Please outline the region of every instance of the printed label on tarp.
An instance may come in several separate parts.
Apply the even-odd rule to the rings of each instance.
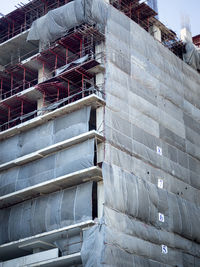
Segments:
[[[158,179],[158,187],[162,189],[163,189],[163,185],[164,183],[162,179]]]
[[[164,218],[164,214],[160,213],[158,214],[159,216],[159,221],[164,223],[165,219]]]
[[[162,148],[158,146],[156,148],[157,154],[161,155],[162,157]]]
[[[167,254],[168,252],[168,247],[166,245],[162,245],[162,252],[163,254]]]

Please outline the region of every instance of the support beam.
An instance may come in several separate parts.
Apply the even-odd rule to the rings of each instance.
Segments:
[[[161,33],[162,35],[161,30],[158,26],[154,25],[152,27],[151,25],[149,32],[150,30],[150,33],[154,38],[160,42],[162,41]]]

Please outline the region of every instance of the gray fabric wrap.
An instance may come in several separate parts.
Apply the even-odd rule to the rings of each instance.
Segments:
[[[75,0],[65,5],[53,10],[48,12],[45,16],[41,17],[35,21],[34,21],[28,34],[27,41],[34,40],[40,40],[44,44],[55,41],[57,39],[63,36],[72,28],[85,23],[96,24],[94,23],[105,25],[108,9],[108,5],[104,1],[98,0]]]
[[[84,108],[69,114],[64,115],[41,125],[33,128],[14,136],[4,140],[0,142],[0,164],[10,161],[14,159],[36,151],[46,147],[71,138],[83,133],[87,132],[89,129],[89,125],[90,113],[91,107],[86,107]],[[12,153],[9,152],[12,151]]]
[[[200,70],[200,49],[197,47],[191,42],[187,42],[186,41],[185,46],[186,53],[183,54],[183,59],[184,61],[195,69],[198,70]]]
[[[81,252],[84,266],[153,266],[174,266],[175,261],[177,267],[190,266],[198,266],[200,255],[199,244],[192,242],[193,238],[197,243],[196,236],[200,237],[198,226],[199,224],[199,209],[187,202],[178,198],[174,198],[173,194],[168,193],[145,181],[136,177],[132,174],[124,171],[116,166],[103,163],[103,172],[105,191],[104,218],[99,224],[84,232],[84,240]],[[165,216],[165,224],[158,221],[158,212],[162,212]],[[162,244],[168,245],[168,254],[164,255],[161,251]],[[188,220],[191,216],[195,222]]]
[[[17,240],[38,234],[43,232],[50,231],[56,229],[87,220],[92,220],[92,187],[93,183],[86,183],[81,185],[60,191],[28,201],[22,203],[5,209],[0,210],[0,219],[1,223],[0,232],[0,244],[2,244]]]
[[[98,266],[135,266],[140,267],[147,266],[200,267],[200,232],[199,228],[200,198],[200,163],[200,132],[199,128],[200,108],[200,78],[199,74],[156,41],[144,30],[115,8],[110,7],[110,11],[106,26],[106,70],[105,88],[106,96],[105,119],[105,157],[103,167],[104,193],[104,211],[103,218],[99,224],[84,233],[84,239],[81,253],[84,267]],[[168,254],[162,253],[162,245],[168,246]],[[158,188],[158,179],[163,179],[163,188]],[[164,222],[159,222],[159,213],[164,214]],[[162,153],[157,153],[157,147],[162,148]]]
[[[18,167],[9,169],[0,173],[0,195],[2,196],[40,183],[46,181],[77,171],[94,166],[94,140],[92,139],[66,149],[58,152],[48,157],[43,158]]]

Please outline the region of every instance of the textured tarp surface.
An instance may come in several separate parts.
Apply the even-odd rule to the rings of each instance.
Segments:
[[[86,107],[84,108],[69,114],[64,115],[41,125],[4,140],[0,142],[0,164],[7,162],[19,157],[33,152],[46,147],[68,139],[83,133],[87,132],[89,129],[89,125],[90,113],[91,107]],[[12,151],[12,153],[9,152]]]
[[[31,186],[38,184],[42,182],[46,181],[77,171],[94,166],[94,140],[92,139],[66,149],[58,152],[48,157],[43,158],[18,167],[9,169],[0,173],[0,195],[2,196],[19,190]]]
[[[55,74],[55,76],[57,76],[64,72],[71,66],[75,65],[75,66],[79,64],[81,64],[87,60],[88,59],[88,55],[85,56],[80,58],[70,63],[65,65],[66,66],[63,66],[58,69],[56,69]]]
[[[194,43],[188,42],[186,43],[185,44],[185,48],[186,52],[184,54],[183,52],[183,57],[184,61],[195,69],[198,70],[200,70],[200,49],[193,44]]]
[[[1,224],[0,231],[0,244],[1,244],[17,240],[44,232],[49,231],[73,224],[87,220],[92,220],[92,187],[93,183],[86,183],[81,185],[60,191],[28,201],[22,203],[5,209],[0,210],[0,220]]]
[[[177,267],[188,266],[199,266],[200,258],[200,254],[199,245],[193,241],[196,237],[200,237],[198,226],[199,224],[198,220],[199,212],[195,206],[177,197],[172,194],[157,188],[156,186],[141,179],[128,172],[122,170],[122,168],[104,163],[103,168],[103,173],[105,193],[104,214],[104,219],[100,223],[84,233],[84,240],[81,252],[84,266],[147,266],[174,266],[175,262]],[[163,223],[158,220],[158,212],[165,214],[165,222]],[[163,243],[168,247],[168,253],[163,255],[162,250]],[[195,220],[190,220],[191,217]]]
[[[106,28],[106,80],[105,135],[106,139],[105,150],[105,161],[103,165],[104,193],[104,214],[102,222],[91,229],[85,232],[82,250],[82,257],[84,266],[135,266],[139,267],[148,266],[157,266],[200,267],[200,233],[199,229],[200,197],[199,191],[200,187],[200,130],[199,126],[200,110],[200,77],[197,72],[152,38],[149,34],[128,18],[111,6]],[[164,215],[164,221],[159,221],[159,213]],[[167,254],[162,250],[163,246],[167,246]],[[161,180],[163,185],[159,188]]]
[[[199,126],[200,110],[200,81],[199,74],[156,41],[145,31],[120,12],[110,6],[108,19],[106,27],[106,80],[105,135],[106,139],[103,169],[104,189],[104,215],[97,225],[84,232],[81,254],[84,267],[106,266],[167,267],[200,267],[200,221],[199,217],[200,209],[200,130]],[[15,228],[15,233],[9,232],[5,223],[1,227],[4,240],[11,233],[15,238],[19,238]],[[88,18],[96,16],[91,2],[87,2],[88,11]],[[2,219],[9,223],[9,218],[12,212],[7,209],[2,212]],[[57,171],[62,171],[65,165],[66,158],[61,156],[60,164]],[[36,227],[36,231],[46,231],[43,221]],[[41,198],[38,207],[39,213],[43,208],[43,198]],[[162,188],[157,187],[159,179],[163,181]],[[159,213],[164,214],[164,222],[160,221]],[[73,197],[66,201],[65,208],[72,201]],[[105,9],[107,15],[107,7],[103,4],[101,10]],[[16,208],[12,214],[19,215]],[[49,40],[56,37],[52,34]],[[13,172],[9,176],[12,181]]]
[[[105,25],[107,14],[108,5],[104,1],[98,0],[75,0],[65,5],[51,11],[50,11],[44,16],[34,21],[31,27],[30,31],[28,35],[27,40],[40,40],[44,44],[54,41],[59,38],[65,35],[67,31],[75,27],[84,23],[94,24],[96,23],[100,25]]]

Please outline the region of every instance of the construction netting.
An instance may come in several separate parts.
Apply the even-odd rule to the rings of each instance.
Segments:
[[[13,168],[0,172],[0,195],[2,196],[40,183],[46,181],[77,171],[94,166],[94,157],[95,153],[94,148],[94,139],[91,139],[58,152],[38,160]],[[70,138],[76,136],[89,130],[90,107],[88,107],[60,117],[28,131],[12,137],[2,142],[1,143],[1,155],[3,162],[28,154],[37,150]],[[10,153],[11,150],[16,153]]]
[[[186,42],[185,45],[185,53],[183,53],[183,57],[184,61],[195,69],[200,71],[200,48],[196,47],[192,42]]]
[[[83,133],[87,132],[89,129],[90,112],[91,108],[86,106],[85,108],[75,111],[72,113],[66,114],[55,119],[47,122],[39,126],[33,128],[14,136],[4,140],[0,142],[0,164],[10,161],[14,159],[36,151],[43,148],[76,136]],[[9,152],[12,150],[12,153]]]
[[[200,197],[200,178],[199,174],[200,168],[200,142],[199,114],[200,84],[199,74],[167,50],[140,27],[115,9],[111,8],[106,27],[106,80],[105,135],[106,139],[105,154],[105,161],[103,165],[104,193],[104,215],[96,226],[84,233],[84,240],[82,250],[83,265],[87,267],[94,266],[142,266],[166,266],[175,266],[180,267],[193,266],[200,267],[200,233],[199,229]]]
[[[43,44],[47,44],[54,41],[59,38],[63,37],[71,29],[84,23],[97,24],[101,27],[105,25],[107,17],[108,5],[104,1],[98,0],[75,0],[49,12],[44,16],[34,21],[32,25],[29,33],[27,39],[28,41],[35,40],[39,40]]]
[[[80,222],[90,220],[92,219],[92,200],[93,182],[80,185],[43,196],[16,205],[9,208],[3,209],[0,210],[0,219],[1,223],[0,232],[0,244],[6,243],[17,240],[36,235],[37,234],[57,229]],[[59,245],[63,248],[62,244]],[[57,244],[59,244],[59,239]]]
[[[98,224],[88,230],[84,231],[82,248],[81,253],[83,265],[87,267],[111,266],[164,267],[175,266],[179,267],[200,266],[200,231],[199,227],[200,199],[200,129],[199,125],[200,107],[200,81],[198,73],[155,40],[142,28],[116,9],[100,1],[93,2],[88,11],[88,17],[105,23],[106,46],[105,86],[106,96],[105,119],[105,156],[103,166],[104,192],[104,206],[103,215]],[[1,211],[0,215],[3,222],[1,229],[2,243],[51,229],[74,222],[74,199],[80,195],[79,209],[77,211],[78,220],[91,218],[91,197],[86,198],[85,202],[81,198],[92,184],[85,184],[77,187],[52,194],[19,204]],[[92,166],[94,159],[94,139],[35,162],[4,172],[6,179],[2,178],[4,188],[1,192],[11,192],[53,177],[53,174],[62,175],[86,167]],[[58,17],[64,10],[60,9],[50,18],[42,18],[56,25],[55,30],[61,24],[60,30],[55,34],[46,27],[45,40],[40,35],[42,20],[36,22],[30,32],[30,38],[38,38],[42,41],[51,41],[62,36],[68,29],[65,25],[60,23]],[[44,218],[39,218],[29,206],[36,205],[40,216],[45,209],[45,217],[48,223],[44,222]],[[61,216],[58,209],[54,208],[54,204],[63,206],[66,213],[70,213],[69,218],[65,215]],[[74,26],[82,22],[82,8],[77,19],[75,15]],[[48,218],[51,209],[46,208],[47,203],[52,203],[52,221]],[[75,10],[77,2],[72,2],[70,8]],[[13,226],[14,216],[19,216],[16,225]],[[23,233],[19,222],[26,225]],[[65,199],[62,192],[66,192],[66,203],[61,204]],[[57,128],[62,130],[63,123]],[[29,223],[32,218],[34,227]],[[27,219],[23,222],[23,213]]]
[[[29,32],[27,39],[28,41],[35,40],[40,40],[41,44],[46,45],[66,35],[69,30],[84,23],[91,24],[91,25],[96,24],[98,28],[104,31],[105,26],[110,15],[109,6],[106,2],[99,0],[75,0],[56,9],[50,11],[44,16],[34,21]],[[198,48],[194,46],[192,42],[185,42],[185,53],[183,50],[183,60],[195,69],[200,71],[200,52]],[[158,12],[157,0],[148,0],[147,3],[151,8]]]

